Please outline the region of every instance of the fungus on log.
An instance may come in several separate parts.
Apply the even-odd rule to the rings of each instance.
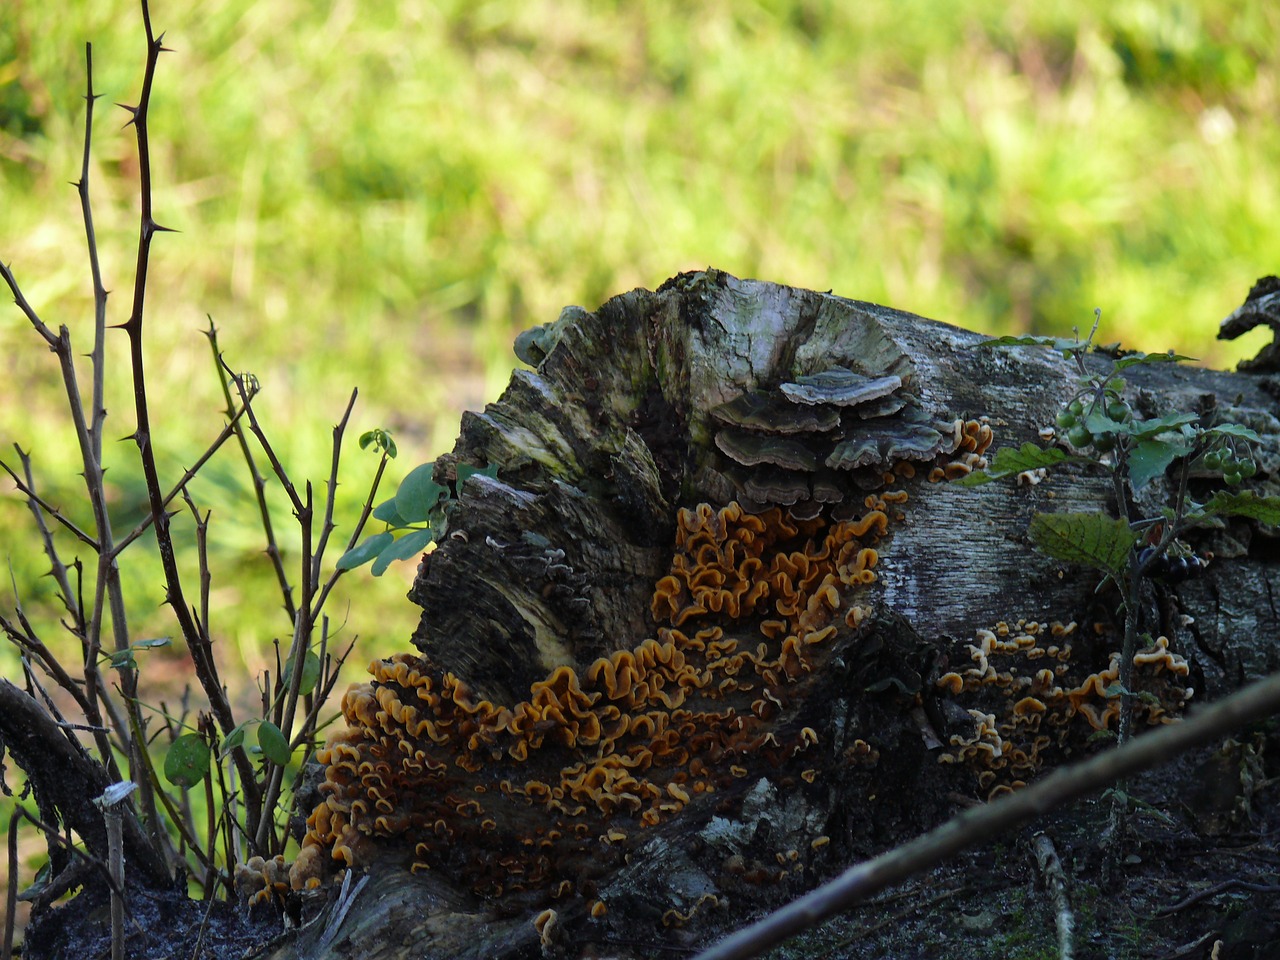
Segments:
[[[380,660],[343,701],[346,724],[327,744],[292,885],[327,895],[335,871],[369,867],[372,879],[336,937],[344,955],[526,956],[621,939],[701,943],[845,863],[943,818],[957,790],[979,797],[1017,786],[1050,763],[1093,748],[1088,735],[1111,722],[1106,687],[1118,669],[1116,608],[1088,571],[1067,569],[1030,550],[1024,531],[1036,511],[1106,508],[1108,481],[1069,467],[1034,484],[959,488],[946,482],[983,465],[989,447],[1037,440],[1075,388],[1074,372],[1053,353],[974,348],[981,336],[887,308],[706,271],[613,299],[591,314],[576,307],[517,341],[522,368],[497,402],[464,417],[456,449],[436,463],[436,481],[456,485],[447,536],[423,561],[409,596],[424,609],[410,652]],[[1250,548],[1270,533],[1234,520],[1202,544],[1220,558],[1201,580],[1187,581],[1147,628],[1160,637],[1134,659],[1153,723],[1173,719],[1191,694],[1209,698],[1278,666],[1275,649],[1232,642],[1204,583],[1228,578],[1241,606],[1269,590],[1266,560]],[[1264,380],[1203,370],[1135,366],[1125,373],[1139,402],[1247,422],[1265,436],[1256,486],[1269,487],[1280,461],[1280,430]],[[308,933],[279,945],[273,956],[325,955]],[[1171,494],[1160,478],[1143,492],[1146,510]],[[1267,603],[1257,606],[1255,636],[1276,630]]]

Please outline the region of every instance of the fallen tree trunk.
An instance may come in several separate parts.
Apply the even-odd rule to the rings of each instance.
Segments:
[[[988,448],[1037,441],[1078,387],[1077,373],[1054,352],[977,347],[983,336],[883,307],[708,271],[614,298],[592,314],[575,308],[518,343],[536,369],[518,371],[500,401],[465,416],[456,449],[436,463],[436,479],[453,490],[447,533],[423,563],[409,596],[425,610],[410,653],[386,661],[344,701],[349,729],[330,744],[294,881],[302,887],[347,866],[370,870],[363,887],[322,884],[303,908],[310,921],[259,957],[513,957],[603,950],[641,954],[707,942],[854,861],[944,820],[962,795],[984,800],[1095,749],[1090,736],[1110,723],[1106,677],[1121,638],[1117,595],[1098,591],[1098,575],[1032,551],[1025,532],[1036,512],[1112,509],[1110,480],[1070,464],[1046,478],[965,488],[946,482],[982,465]],[[1206,532],[1192,547],[1215,558],[1202,577],[1154,591],[1144,629],[1166,640],[1147,650],[1147,717],[1155,722],[1280,668],[1271,532],[1243,519]],[[1268,489],[1280,458],[1271,373],[1228,373],[1164,364],[1129,368],[1127,388],[1144,417],[1181,409],[1251,426],[1263,437],[1255,488]],[[1175,494],[1161,477],[1142,494],[1147,515]]]

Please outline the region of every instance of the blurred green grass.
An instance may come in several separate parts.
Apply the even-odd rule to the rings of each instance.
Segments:
[[[158,439],[173,477],[219,429],[219,404],[201,329],[212,315],[232,367],[254,371],[267,389],[259,408],[295,477],[324,478],[330,428],[352,386],[363,391],[352,428],[393,427],[403,453],[391,481],[451,445],[460,411],[497,395],[511,368],[513,334],[575,302],[592,309],[609,296],[703,265],[880,302],[982,331],[1064,333],[1104,309],[1103,338],[1150,350],[1174,349],[1225,366],[1258,346],[1215,344],[1216,324],[1280,258],[1278,7],[1273,3],[1092,1],[1063,5],[901,1],[621,2],[207,0],[196,5],[154,0],[153,19],[175,51],[161,60],[151,121],[158,219],[182,232],[158,238],[152,261],[147,331]],[[134,101],[144,50],[135,0],[9,0],[0,30],[0,249],[49,323],[67,323],[87,351],[91,301],[75,192],[82,133],[83,41],[92,39],[100,104],[91,177],[113,322],[124,320],[132,277],[136,163],[132,134],[110,101]],[[216,632],[249,666],[261,666],[268,640],[285,634],[242,473],[223,458],[193,490],[214,509]],[[75,453],[52,360],[14,309],[0,311],[0,440],[35,450],[42,489],[57,502],[77,502]],[[416,617],[402,598],[411,564],[384,579],[350,576],[337,604],[374,654],[404,648]],[[9,499],[0,508],[1,549],[27,602],[56,618],[23,508]],[[157,570],[129,569],[140,629],[166,630]],[[143,509],[129,444],[116,445],[113,493],[123,517]],[[348,530],[374,462],[348,450],[338,518]],[[131,395],[122,380],[108,399],[112,437],[132,431]],[[114,337],[111,355],[124,373],[124,337]]]

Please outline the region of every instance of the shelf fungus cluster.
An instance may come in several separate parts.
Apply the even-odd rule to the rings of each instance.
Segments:
[[[534,683],[519,703],[496,703],[478,696],[464,680],[423,656],[406,654],[372,664],[373,682],[349,689],[342,706],[348,726],[316,754],[326,773],[293,874],[294,886],[307,886],[338,867],[365,864],[389,843],[411,852],[413,869],[447,871],[484,896],[527,890],[542,897],[595,894],[595,878],[621,861],[633,840],[703,797],[712,797],[763,773],[801,787],[818,777],[819,735],[805,721],[805,691],[839,645],[856,639],[867,614],[865,587],[876,580],[877,544],[891,525],[884,509],[902,496],[868,494],[857,517],[799,516],[779,505],[752,514],[737,504],[679,509],[670,571],[658,580],[652,595],[653,636],[596,659],[580,671],[562,664]]]
[[[865,373],[837,366],[787,380],[771,388],[755,388],[711,409],[715,446],[730,462],[725,471],[743,505],[786,504],[796,518],[816,516],[829,505],[835,517],[852,516],[858,505],[844,503],[851,473],[854,487],[871,488],[881,484],[883,473],[956,455],[933,465],[930,480],[953,479],[971,471],[993,438],[990,427],[978,421],[939,423],[929,416],[908,388],[913,374],[901,356],[885,371]]]
[[[936,375],[928,350],[944,327],[868,305],[706,272],[613,300],[591,313],[575,309],[520,341],[521,369],[498,401],[464,415],[456,447],[435,462],[435,482],[448,486],[447,534],[421,563],[409,597],[424,610],[409,652],[373,663],[369,682],[351,687],[342,702],[345,724],[315,756],[324,773],[312,799],[291,885],[308,888],[346,868],[393,861],[489,900],[498,912],[538,916],[538,939],[550,944],[579,921],[617,928],[634,917],[709,924],[712,903],[766,901],[784,885],[800,884],[824,847],[854,843],[849,830],[834,830],[849,802],[870,801],[872,781],[886,799],[910,776],[892,714],[903,707],[897,692],[866,693],[885,674],[912,676],[918,652],[909,631],[895,629],[881,575],[903,540],[921,535],[907,519],[908,499],[982,465],[993,434],[985,419],[956,418],[980,398]],[[686,868],[645,876],[655,848]],[[763,786],[778,802],[758,818],[747,810]]]
[[[1020,620],[1013,624],[999,622],[994,629],[980,629],[966,649],[973,665],[941,676],[936,685],[962,711],[966,702],[977,703],[966,711],[970,720],[959,724],[965,731],[951,735],[949,748],[938,756],[943,763],[963,764],[975,770],[980,787],[993,796],[1022,786],[1041,769],[1068,755],[1096,731],[1115,728],[1121,702],[1110,688],[1118,682],[1121,654],[1111,653],[1105,668],[1091,672],[1075,660],[1077,624]],[[1152,725],[1176,720],[1194,692],[1187,684],[1189,664],[1171,648],[1163,635],[1134,655],[1135,718]]]

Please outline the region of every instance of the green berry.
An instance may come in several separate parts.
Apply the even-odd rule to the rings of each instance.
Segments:
[[[1078,417],[1067,409],[1064,409],[1057,414],[1056,419],[1057,426],[1061,429],[1068,430],[1076,425],[1078,421]]]
[[[1078,423],[1068,431],[1067,438],[1071,445],[1078,448],[1083,448],[1089,446],[1094,440],[1092,433],[1082,424]]]
[[[1223,468],[1223,456],[1216,450],[1211,450],[1204,455],[1203,462],[1206,469],[1213,471],[1217,471]]]
[[[1229,486],[1236,486],[1240,484],[1242,480],[1242,474],[1234,469],[1229,470],[1224,470],[1223,475],[1224,482]]]
[[[1248,479],[1254,477],[1257,471],[1257,464],[1251,459],[1245,459],[1239,462],[1239,472],[1243,478]]]
[[[1067,407],[1068,411],[1078,418],[1084,413],[1084,404],[1078,397],[1069,403]]]
[[[1114,421],[1122,423],[1126,422],[1130,419],[1132,414],[1131,409],[1127,403],[1122,400],[1114,400],[1107,405],[1106,412],[1107,416]]]
[[[1108,431],[1097,435],[1093,439],[1093,445],[1096,450],[1101,453],[1109,452],[1115,448],[1116,444],[1116,433]]]

